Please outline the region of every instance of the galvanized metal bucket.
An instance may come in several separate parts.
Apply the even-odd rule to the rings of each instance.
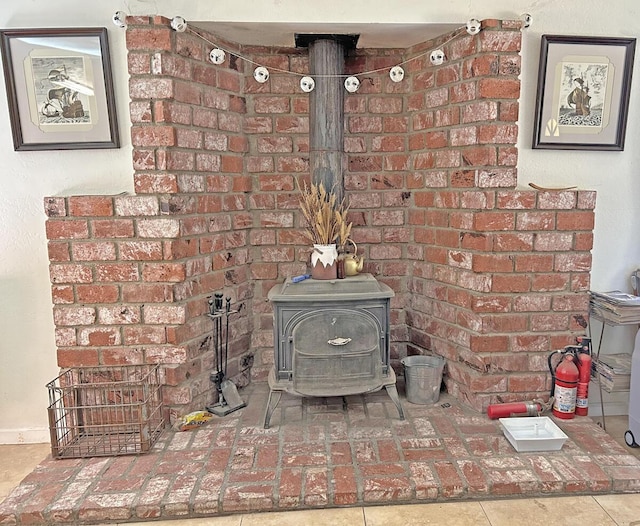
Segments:
[[[424,405],[438,402],[439,398],[443,372],[445,361],[443,357],[430,355],[414,355],[401,359],[404,369],[406,397],[408,402],[415,404],[420,404]]]

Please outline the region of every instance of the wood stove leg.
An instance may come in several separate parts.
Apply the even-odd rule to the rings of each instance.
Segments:
[[[395,383],[394,384],[385,386],[387,392],[389,396],[396,406],[398,411],[400,421],[405,419],[404,413],[399,397]]]
[[[276,391],[270,390],[269,396],[265,413],[264,424],[264,429],[269,429],[270,421],[271,417],[277,406],[280,400],[282,395],[282,391]]]

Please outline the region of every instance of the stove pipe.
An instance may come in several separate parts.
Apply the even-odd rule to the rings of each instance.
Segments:
[[[309,46],[310,72],[315,81],[315,88],[310,94],[309,118],[310,122],[310,169],[312,182],[316,184],[322,183],[327,190],[333,189],[340,203],[344,193],[343,167],[344,159],[343,151],[344,123],[344,76],[345,54],[347,47],[354,47],[358,36],[344,35],[296,35],[296,43],[300,46]]]

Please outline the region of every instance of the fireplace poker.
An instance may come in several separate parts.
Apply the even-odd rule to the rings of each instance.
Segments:
[[[235,384],[226,378],[228,362],[229,324],[229,316],[239,311],[231,309],[231,298],[226,296],[224,309],[223,306],[223,293],[215,293],[213,300],[209,299],[209,315],[213,320],[214,351],[216,355],[216,362],[217,372],[210,374],[210,380],[215,383],[218,394],[218,402],[211,406],[207,407],[208,411],[218,416],[224,416],[247,405],[239,396]],[[224,335],[223,333],[223,316],[225,320]]]

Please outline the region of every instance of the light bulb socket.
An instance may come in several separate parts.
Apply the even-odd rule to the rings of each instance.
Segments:
[[[268,80],[270,75],[268,69],[262,66],[257,66],[254,71],[254,75],[253,75],[255,80],[260,83],[266,83]]]
[[[120,28],[124,28],[127,26],[126,22],[126,18],[127,16],[125,12],[122,11],[118,11],[113,15],[112,20],[114,24],[115,25]]]
[[[212,63],[218,65],[224,63],[226,56],[226,55],[225,51],[219,48],[214,48],[209,52],[209,57]]]
[[[187,24],[186,20],[182,17],[181,16],[177,16],[172,19],[170,24],[171,28],[177,32],[185,32],[187,28]]]
[[[301,78],[300,82],[300,86],[303,92],[308,93],[312,91],[315,87],[315,82],[313,78],[308,76],[305,76]]]
[[[442,64],[444,62],[445,56],[444,52],[440,49],[436,49],[431,52],[430,57],[430,61],[432,64],[437,66]]]
[[[467,33],[471,35],[475,35],[479,33],[481,29],[481,22],[478,20],[474,18],[467,20],[466,27],[466,29]]]
[[[391,80],[396,83],[401,82],[404,78],[405,73],[404,69],[400,66],[395,66],[390,69],[389,75]]]
[[[346,78],[344,84],[346,90],[350,93],[354,93],[358,90],[360,86],[360,82],[358,78],[354,76],[349,76],[351,77]]]

